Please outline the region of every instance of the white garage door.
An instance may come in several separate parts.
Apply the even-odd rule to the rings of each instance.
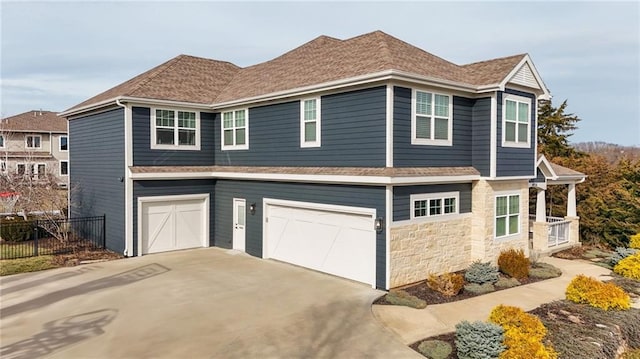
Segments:
[[[306,203],[270,200],[265,200],[266,211],[265,250],[265,257],[275,259],[369,284],[375,287],[375,241],[376,237],[374,228],[375,214],[374,209],[321,205]]]
[[[200,198],[180,199],[170,199],[148,197],[140,199],[139,207],[141,211],[141,240],[139,244],[143,254],[154,253],[205,246],[208,229],[207,199]]]

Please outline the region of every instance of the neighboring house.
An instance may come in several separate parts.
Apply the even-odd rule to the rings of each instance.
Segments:
[[[0,120],[0,173],[4,175],[11,175],[29,176],[36,180],[44,178],[51,174],[59,186],[66,188],[68,184],[69,164],[69,141],[67,125],[67,120],[50,111],[34,110]]]
[[[73,184],[71,212],[75,215],[106,215],[107,246],[129,256],[203,246],[229,247],[259,257],[276,259],[388,289],[421,280],[433,273],[461,270],[476,260],[494,260],[502,249],[519,248],[530,254],[528,205],[530,182],[537,178],[536,137],[537,100],[551,97],[528,55],[524,54],[459,66],[381,32],[375,32],[345,40],[321,36],[270,61],[244,68],[226,62],[181,55],[62,113],[69,120]]]

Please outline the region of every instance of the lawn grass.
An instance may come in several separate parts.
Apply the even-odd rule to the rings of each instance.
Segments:
[[[14,244],[8,244],[6,243],[0,244],[0,259],[15,258],[20,258],[33,256],[33,246],[31,242],[26,244],[22,243]],[[47,255],[53,253],[53,250],[50,248],[46,248],[40,247],[38,250],[39,255]]]
[[[46,255],[44,256],[6,260],[0,260],[0,276],[3,276],[20,273],[38,271],[58,267],[53,262],[53,255]]]

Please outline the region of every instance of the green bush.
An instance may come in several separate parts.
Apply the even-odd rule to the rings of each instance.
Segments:
[[[529,276],[536,278],[546,279],[558,277],[562,274],[562,271],[556,267],[550,264],[546,263],[536,263],[529,271]]]
[[[490,283],[480,284],[475,283],[471,283],[464,286],[464,291],[476,294],[483,294],[495,291],[495,289],[494,285]]]
[[[453,350],[452,346],[448,343],[444,341],[438,340],[425,340],[419,344],[418,349],[420,353],[428,358],[433,359],[447,359]]]
[[[522,250],[509,249],[501,252],[498,259],[498,264],[500,271],[514,278],[521,279],[527,278],[529,274],[530,261],[525,256]]]
[[[31,224],[29,222],[25,222],[22,218],[17,218],[13,219],[2,219],[0,222],[0,238],[5,241],[10,242],[19,242],[28,240],[31,238],[32,228]]]
[[[496,287],[501,288],[509,288],[517,286],[521,284],[516,278],[500,278],[495,284]]]
[[[410,308],[422,309],[426,307],[426,301],[411,295],[405,291],[401,290],[390,291],[385,297],[385,300],[389,303],[393,305],[398,305],[412,307]]]
[[[475,261],[465,272],[464,278],[467,282],[472,283],[480,284],[489,283],[496,283],[499,278],[499,272],[498,268],[494,266],[489,262],[484,263],[479,261]]]
[[[620,247],[616,247],[615,251],[609,259],[609,264],[613,267],[615,267],[618,263],[620,261],[623,259],[636,253],[637,251],[636,249],[630,248]]]
[[[462,321],[456,325],[455,338],[455,342],[457,350],[458,359],[487,359],[496,358],[507,348],[503,345],[504,335],[504,331],[501,326],[491,323],[486,323],[478,321],[474,322]]]

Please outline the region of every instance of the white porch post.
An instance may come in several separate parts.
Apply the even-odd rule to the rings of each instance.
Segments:
[[[544,189],[539,188],[537,189],[536,212],[536,222],[546,222],[546,195],[545,197],[546,190]]]
[[[568,185],[567,211],[567,217],[575,217],[577,216],[576,207],[576,198],[575,187],[575,183],[572,183]]]

